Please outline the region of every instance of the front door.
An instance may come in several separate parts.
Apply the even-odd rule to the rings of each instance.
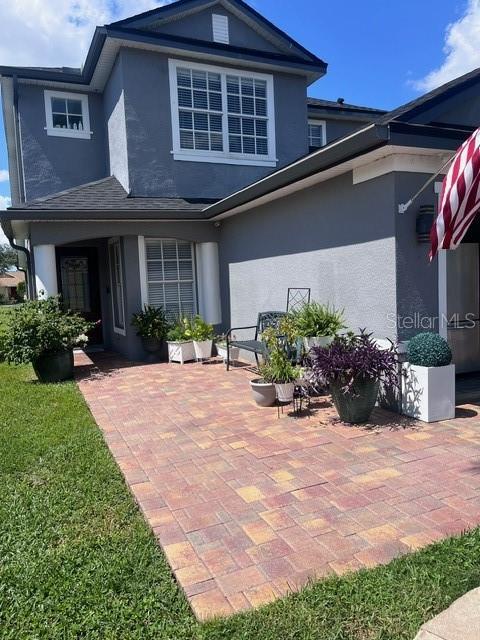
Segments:
[[[93,247],[58,247],[56,251],[57,255],[57,271],[60,294],[66,307],[83,316],[86,320],[97,323],[89,333],[89,345],[100,345],[103,341],[102,327],[100,322],[101,316],[98,258],[97,249]]]

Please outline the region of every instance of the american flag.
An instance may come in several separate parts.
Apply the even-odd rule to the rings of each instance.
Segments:
[[[458,246],[476,215],[480,207],[480,127],[466,140],[458,150],[444,179],[440,197],[438,215],[431,229],[430,236],[431,243],[430,260],[432,260],[439,249],[454,249]]]

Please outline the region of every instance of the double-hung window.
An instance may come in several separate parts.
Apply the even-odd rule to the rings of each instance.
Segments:
[[[308,125],[308,137],[309,147],[311,150],[319,148],[325,146],[326,142],[326,125],[325,121],[309,120]]]
[[[46,130],[48,135],[68,137],[87,138],[91,138],[88,104],[88,96],[84,94],[69,93],[45,90],[44,94],[46,118]]]
[[[195,267],[194,269],[193,246],[191,242],[173,239],[155,238],[145,238],[145,250],[144,254],[145,262],[146,292],[149,305],[163,308],[169,320],[174,321],[183,316],[191,316],[196,313]]]
[[[169,60],[174,159],[183,160],[267,166],[276,166],[274,109],[273,98],[273,76],[244,72],[192,63]]]

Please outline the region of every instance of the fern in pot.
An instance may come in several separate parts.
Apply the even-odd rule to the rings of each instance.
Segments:
[[[343,312],[332,307],[315,302],[311,302],[306,304],[298,311],[294,315],[294,321],[297,333],[303,338],[304,343],[304,347],[307,352],[314,346],[326,346],[331,343],[340,330],[345,328],[343,321]]]
[[[342,421],[353,424],[367,422],[376,403],[381,382],[388,387],[396,387],[398,383],[397,368],[398,353],[392,343],[389,349],[379,347],[369,334],[363,332],[359,335],[350,334],[346,336],[338,337],[327,347],[313,347],[310,353],[313,373],[317,380],[323,380],[328,383],[333,402]]]
[[[162,307],[157,307],[146,305],[140,313],[133,314],[131,324],[137,329],[137,334],[141,339],[144,350],[155,357],[160,351],[169,329],[169,325],[164,311]]]

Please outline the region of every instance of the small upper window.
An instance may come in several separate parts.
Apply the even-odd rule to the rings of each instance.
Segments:
[[[48,135],[56,136],[86,138],[90,138],[91,136],[88,107],[88,95],[71,93],[49,91],[45,90],[46,130]]]
[[[229,28],[228,17],[224,15],[216,14],[212,14],[212,20],[213,40],[218,43],[229,44]]]
[[[325,121],[308,121],[308,140],[310,149],[316,149],[325,146],[326,142],[326,125]]]

